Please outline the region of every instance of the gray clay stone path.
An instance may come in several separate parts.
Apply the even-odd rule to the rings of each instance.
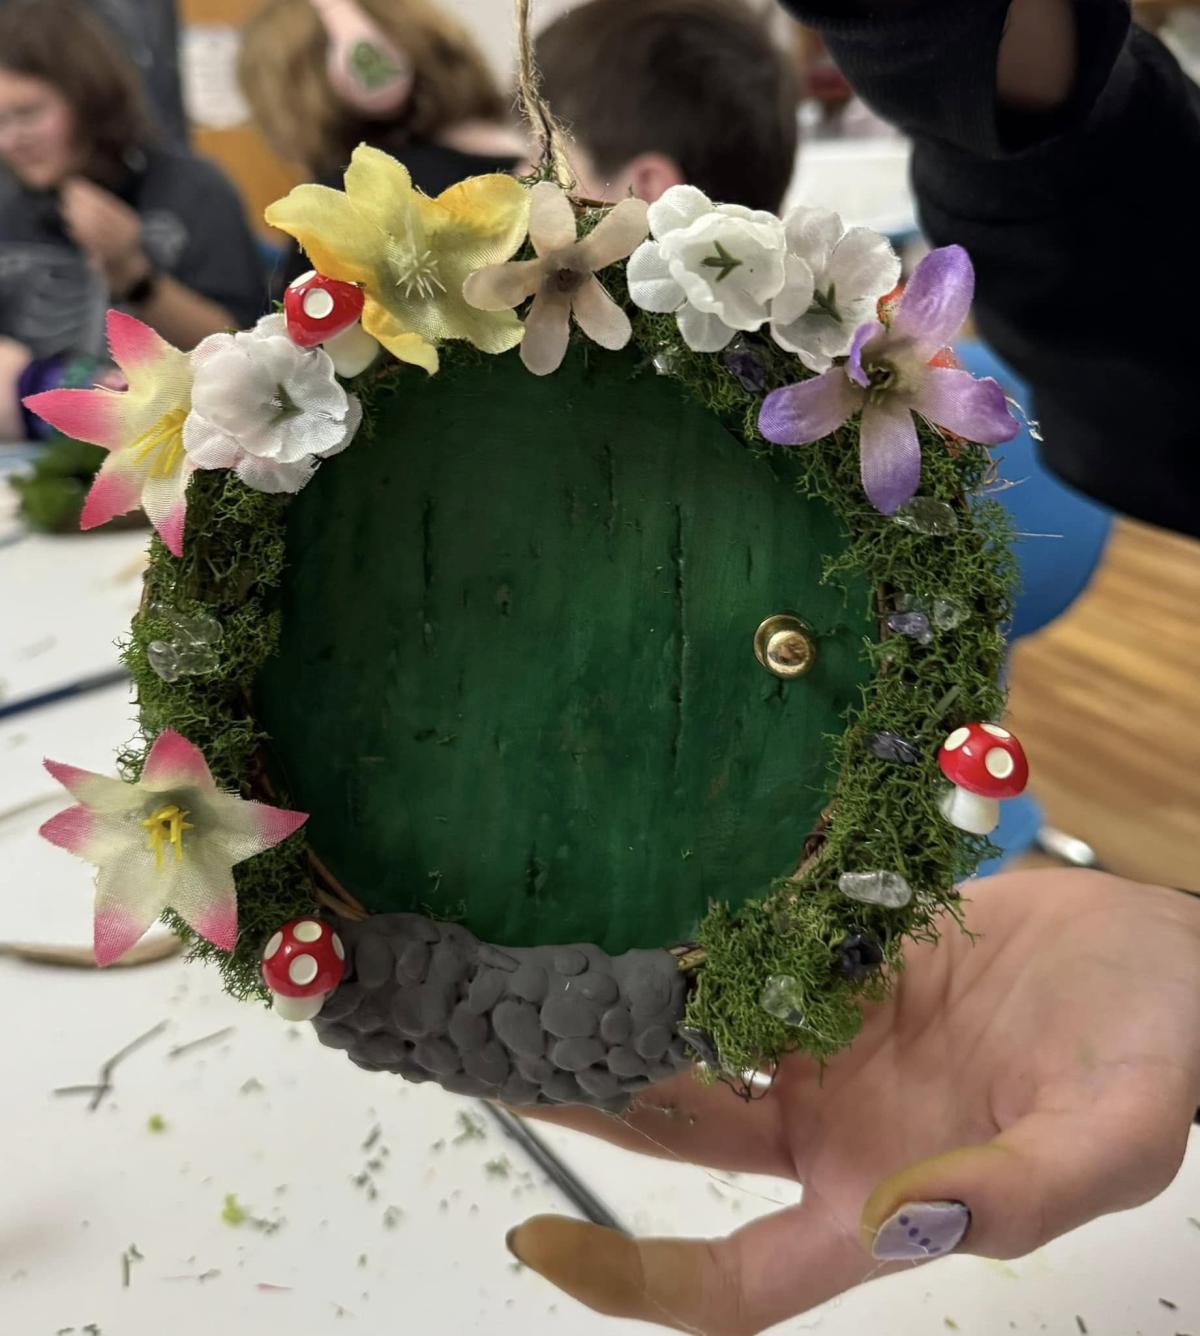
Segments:
[[[584,1103],[615,1112],[624,1110],[635,1093],[688,1067],[692,1052],[678,1030],[685,1004],[686,982],[668,951],[639,949],[614,958],[594,946],[498,948],[481,943],[461,926],[409,914],[389,914],[337,925],[346,949],[346,975],[313,1023],[322,1044],[345,1050],[353,1063],[367,1070],[391,1072],[417,1082],[433,1080],[454,1093],[499,1100],[512,1105]]]

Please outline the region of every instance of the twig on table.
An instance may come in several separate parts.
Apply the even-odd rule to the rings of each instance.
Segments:
[[[235,1032],[236,1027],[229,1026],[222,1029],[200,1037],[194,1040],[175,1046],[168,1050],[167,1057],[173,1059],[208,1045],[216,1043]]]
[[[165,1019],[132,1041],[104,1062],[100,1070],[100,1086],[89,1105],[89,1113],[98,1108],[105,1094],[112,1090],[112,1075],[118,1065],[140,1048],[155,1038],[167,1028],[168,1023]]]
[[[121,1257],[122,1269],[122,1288],[129,1288],[131,1279],[132,1262],[144,1260],[144,1256],[135,1244],[131,1244]]]
[[[96,1111],[104,1097],[113,1090],[112,1076],[116,1068],[139,1048],[148,1043],[167,1027],[168,1022],[164,1020],[126,1045],[102,1064],[97,1082],[59,1087],[52,1092],[57,1096],[83,1094],[88,1094],[92,1096],[88,1106],[89,1112]]]

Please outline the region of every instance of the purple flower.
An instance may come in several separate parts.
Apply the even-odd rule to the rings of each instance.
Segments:
[[[932,357],[948,344],[966,318],[973,295],[974,275],[970,259],[960,246],[935,249],[916,267],[888,328],[875,320],[857,329],[847,361],[814,378],[775,390],[763,401],[758,427],[769,441],[785,445],[799,445],[821,440],[860,412],[860,470],[866,496],[879,511],[888,516],[911,499],[920,484],[921,453],[913,413],[965,439],[990,445],[1010,440],[1019,430],[999,385],[991,378],[977,380],[964,370],[929,365]]]

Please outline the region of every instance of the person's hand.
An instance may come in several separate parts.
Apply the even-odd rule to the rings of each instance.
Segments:
[[[938,946],[913,945],[891,1001],[871,1009],[859,1039],[823,1071],[798,1056],[783,1062],[770,1094],[749,1104],[687,1076],[653,1089],[625,1119],[580,1109],[555,1113],[556,1120],[649,1154],[664,1154],[716,1168],[782,1176],[804,1184],[803,1204],[760,1219],[721,1241],[631,1240],[589,1224],[546,1215],[514,1229],[508,1244],[518,1259],[598,1311],[712,1336],[748,1336],[825,1301],[870,1278],[954,1249],[996,1258],[1018,1257],[1095,1217],[1141,1204],[1165,1189],[1178,1169],[1200,1093],[1200,900],[1084,871],[1039,871],[998,876],[967,888],[967,921],[974,943],[947,920]]]
[[[11,338],[0,336],[0,441],[14,441],[25,437],[25,427],[21,416],[18,395],[18,387],[20,376],[33,358],[29,348]]]
[[[61,190],[61,212],[67,231],[95,268],[103,274],[113,294],[118,298],[131,289],[149,271],[150,265],[141,248],[141,221],[136,211],[106,190],[90,181],[76,177],[65,182]]]

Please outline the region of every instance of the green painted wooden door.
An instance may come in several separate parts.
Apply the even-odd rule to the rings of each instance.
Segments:
[[[868,590],[822,587],[821,560],[846,542],[830,512],[780,478],[786,462],[756,457],[670,380],[638,371],[636,356],[573,348],[561,371],[545,381],[528,374],[514,354],[446,368],[435,378],[404,368],[370,410],[371,432],[326,465],[290,507],[281,650],[258,683],[261,715],[274,740],[271,762],[296,806],[310,812],[309,842],[340,880],[372,910],[422,910],[460,919],[486,941],[516,944],[592,941],[612,951],[684,941],[713,898],[740,904],[792,869],[827,795],[828,741],[866,674],[861,639],[870,632]],[[818,660],[809,676],[787,685],[768,674],[753,656],[753,632],[765,616],[797,611],[816,632]]]

